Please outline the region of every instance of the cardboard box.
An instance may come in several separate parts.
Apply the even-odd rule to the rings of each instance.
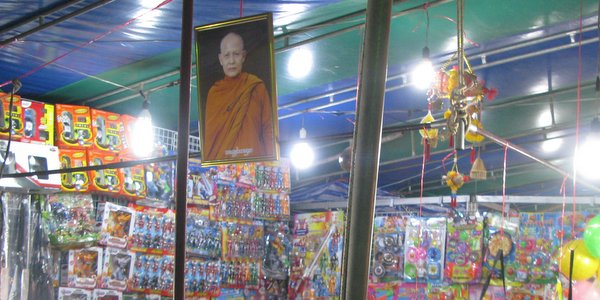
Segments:
[[[23,135],[23,110],[21,106],[21,97],[17,95],[13,95],[12,120],[10,120],[11,115],[9,110],[11,95],[7,94],[0,93],[0,101],[2,105],[0,105],[0,116],[3,116],[0,119],[0,139],[8,139],[9,134],[9,123],[12,122],[12,126],[10,126],[12,129],[12,133],[11,140],[20,140]]]
[[[53,146],[15,142],[11,142],[9,153],[4,170],[4,174],[33,172],[59,169],[60,165],[59,160],[58,148]],[[48,175],[38,175],[29,177],[15,178],[2,178],[0,181],[0,186],[7,187],[22,188],[28,190],[42,188],[59,189],[61,185],[61,179],[59,174],[50,174]],[[4,157],[8,141],[4,140],[0,140],[0,158]]]
[[[56,116],[55,121],[56,138],[55,136],[56,146],[63,147],[87,148],[92,146],[92,137],[90,108],[85,106],[68,105],[58,104],[55,107]]]
[[[93,149],[115,153],[119,154],[122,148],[121,137],[121,131],[122,124],[119,114],[109,112],[95,109],[91,109],[93,144]]]
[[[132,199],[141,199],[146,198],[147,193],[146,188],[145,169],[144,165],[137,165],[129,168],[122,168],[120,173],[122,177],[121,178],[122,185],[121,194],[126,197]],[[122,158],[122,161],[131,161],[132,159],[128,158]]]
[[[54,105],[37,101],[21,99],[21,105],[23,112],[23,135],[20,140],[21,142],[54,145]]]
[[[130,157],[134,157],[134,151],[133,153],[132,143],[133,139],[132,137],[134,125],[137,119],[135,117],[128,115],[121,115],[120,119],[121,121],[121,145],[122,143],[121,155]]]
[[[71,250],[69,252],[68,275],[68,286],[72,287],[92,289],[92,288],[96,287],[96,282],[99,276],[102,265],[103,249],[99,247],[92,247],[83,249]]]
[[[63,191],[76,192],[87,192],[90,187],[89,175],[87,171],[67,173],[61,174],[61,188]],[[84,167],[88,165],[87,151],[84,149],[73,149],[63,148],[59,150],[59,156],[61,169]]]
[[[91,171],[89,172],[91,184],[90,186],[90,190],[95,191],[104,192],[112,194],[116,194],[120,193],[122,184],[121,183],[120,169],[104,169],[103,170]],[[118,162],[117,157],[112,153],[100,151],[88,150],[88,166],[95,166],[114,163]]]

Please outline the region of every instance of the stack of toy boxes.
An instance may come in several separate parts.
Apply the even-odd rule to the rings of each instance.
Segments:
[[[146,184],[145,169],[143,165],[138,165],[122,169],[122,189],[121,193],[126,197],[132,199],[136,199],[145,198],[147,194]],[[120,135],[121,143],[121,148],[120,161],[128,161],[137,159],[133,153],[132,142],[133,125],[135,124],[136,118],[128,115],[120,115],[121,125]]]
[[[44,103],[36,101],[23,99],[17,95],[12,95],[12,114],[10,108],[11,94],[0,93],[0,139],[8,139],[9,133],[9,129],[12,130],[11,139],[19,142],[42,144],[53,146],[54,142],[53,138],[54,132],[54,105]]]

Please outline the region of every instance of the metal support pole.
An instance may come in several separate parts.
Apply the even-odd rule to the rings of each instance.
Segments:
[[[186,218],[186,192],[189,136],[190,108],[192,59],[193,7],[194,0],[183,0],[182,9],[182,25],[181,34],[180,83],[179,115],[177,145],[176,188],[176,214],[175,261],[174,300],[185,300],[185,268]]]
[[[384,100],[392,4],[392,0],[368,0],[363,52],[360,70],[360,79],[358,91],[355,132],[353,141],[354,149],[352,157],[353,164],[350,175],[349,198],[346,226],[346,234],[344,250],[342,293],[342,299],[354,300],[359,299],[367,299],[369,266],[377,181],[381,143]]]

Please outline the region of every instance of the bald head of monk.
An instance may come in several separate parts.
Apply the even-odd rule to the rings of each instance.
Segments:
[[[242,68],[246,57],[246,52],[244,48],[244,43],[242,37],[238,34],[232,32],[225,35],[221,41],[220,47],[219,60],[224,72],[227,77],[234,77],[238,75],[242,72]]]

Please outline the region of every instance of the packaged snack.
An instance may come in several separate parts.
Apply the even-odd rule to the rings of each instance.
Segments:
[[[214,258],[219,258],[221,255],[221,230],[219,222],[209,221],[209,213],[207,209],[196,208],[192,207],[187,209],[186,232],[186,252],[191,255]]]
[[[55,117],[56,142],[55,144],[60,147],[64,147],[87,148],[92,146],[92,136],[90,108],[85,106],[68,105],[60,104],[56,104],[55,107],[56,119]]]
[[[446,222],[445,218],[413,218],[408,219],[406,232],[404,253],[404,277],[405,281],[439,282],[443,280],[444,272],[443,270],[445,257],[446,226]]]
[[[106,151],[118,154],[121,150],[122,145],[121,142],[121,128],[122,124],[119,114],[104,111],[96,109],[91,109],[92,128],[93,140],[93,148],[100,151]]]
[[[118,194],[121,190],[121,180],[120,169],[102,169],[104,170],[89,171],[91,184],[90,189],[94,191],[104,192],[112,194]],[[90,166],[96,166],[118,162],[117,158],[114,154],[107,152],[94,151],[90,150],[88,153],[88,162]]]
[[[375,218],[374,223],[374,231],[372,253],[372,260],[370,274],[370,282],[374,283],[379,282],[384,282],[399,281],[403,275],[404,256],[404,239],[405,235],[406,219],[400,216],[380,216]]]
[[[23,111],[23,135],[20,140],[21,142],[32,143],[36,143],[50,145],[54,145],[54,105],[36,101],[22,99],[21,104]]]
[[[49,237],[50,243],[53,247],[61,249],[78,248],[90,246],[98,241],[99,235],[95,227],[94,204],[90,194],[52,194],[48,195],[48,203],[47,208],[48,214],[43,215],[49,230]]]
[[[103,249],[99,247],[92,247],[75,250],[69,250],[68,280],[68,287],[86,288],[91,289],[96,287],[96,282],[99,276],[102,263],[102,253]]]
[[[89,179],[87,171],[77,171],[79,172],[65,173],[61,174],[61,188],[63,191],[76,192],[87,192],[89,189]],[[87,151],[83,149],[73,149],[63,148],[59,150],[59,157],[61,165],[61,169],[74,168],[87,166],[88,159],[87,156]]]
[[[104,207],[104,212],[99,244],[119,248],[126,248],[133,229],[133,225],[135,222],[134,211],[130,208],[107,202]]]
[[[146,197],[146,190],[145,169],[143,165],[137,165],[127,168],[122,168],[120,174],[122,176],[121,180],[122,184],[121,194],[130,199],[142,199]],[[122,161],[127,161],[131,159],[126,158]]]
[[[122,292],[113,290],[101,289],[94,289],[92,297],[92,300],[122,300],[123,294],[122,296]]]
[[[113,290],[124,291],[127,287],[128,280],[133,269],[134,259],[134,254],[131,252],[119,249],[111,248],[106,248],[104,251],[104,256],[99,287]]]
[[[449,218],[447,226],[448,229],[446,249],[446,266],[445,270],[447,279],[456,283],[475,283],[480,281],[482,272],[482,253],[484,229],[483,222],[483,218],[479,218],[474,216],[459,218]]]
[[[75,299],[80,300],[91,300],[92,298],[91,294],[92,292],[88,290],[76,288],[72,288],[60,287],[58,290],[58,300],[71,300]]]
[[[0,120],[0,139],[8,139],[9,133],[9,127],[12,131],[11,140],[18,140],[22,139],[24,127],[23,122],[23,110],[21,104],[21,97],[17,95],[12,95],[13,101],[12,113],[9,110],[11,95],[7,94],[0,93],[1,110],[0,114],[2,117]],[[12,114],[12,124],[9,125],[11,114]]]

